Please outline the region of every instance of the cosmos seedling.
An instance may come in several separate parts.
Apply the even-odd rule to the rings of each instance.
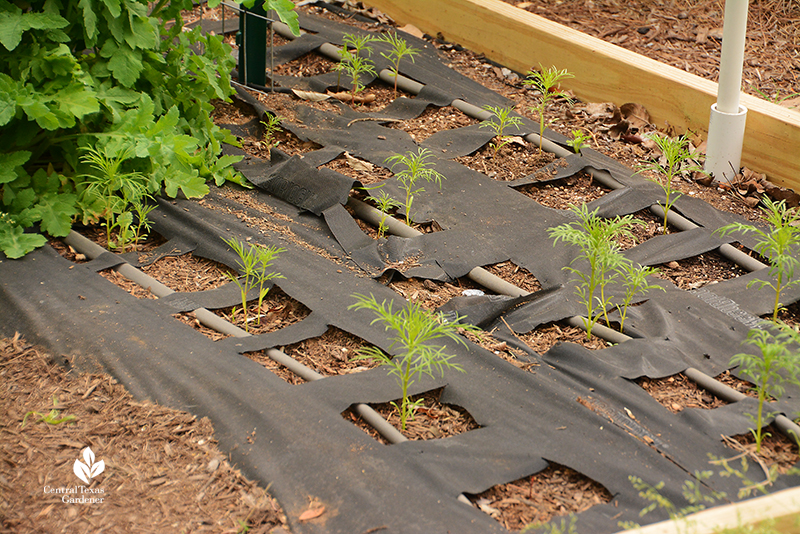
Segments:
[[[679,136],[674,138],[658,135],[645,135],[643,136],[653,141],[661,151],[662,157],[650,164],[641,166],[640,170],[649,170],[664,175],[664,181],[652,180],[663,189],[665,196],[665,201],[662,207],[664,212],[663,223],[663,233],[668,234],[668,213],[676,201],[682,196],[674,187],[674,178],[684,172],[704,172],[702,167],[693,162],[698,154],[689,151],[689,139],[684,136]],[[663,157],[664,163],[660,163]]]
[[[124,253],[127,246],[141,239],[142,225],[149,227],[149,223],[145,223],[147,213],[153,209],[145,207],[144,200],[147,196],[147,177],[139,172],[123,172],[124,162],[133,156],[133,148],[127,148],[120,155],[112,156],[105,151],[87,147],[85,154],[81,156],[81,162],[89,165],[96,172],[82,175],[87,184],[84,194],[85,199],[99,205],[100,214],[105,220],[107,243],[110,249],[118,248]],[[138,226],[133,227],[133,214],[129,209],[132,205],[140,216]],[[117,231],[117,241],[111,237]]]
[[[588,268],[567,266],[563,268],[574,274],[579,282],[576,292],[586,310],[584,321],[587,333],[587,338],[591,339],[592,326],[603,316],[606,320],[606,324],[610,324],[607,311],[611,304],[610,299],[605,290],[608,285],[620,276],[620,270],[628,260],[621,253],[616,240],[622,236],[632,237],[631,227],[636,224],[645,224],[631,215],[609,219],[604,219],[597,216],[597,210],[589,213],[587,205],[573,206],[571,210],[579,220],[548,229],[549,236],[554,239],[554,246],[560,241],[580,247],[581,253],[572,261],[584,261],[588,263]]]
[[[771,287],[775,292],[773,320],[777,320],[780,304],[781,292],[800,282],[794,279],[795,269],[798,265],[796,253],[800,244],[800,212],[795,208],[788,208],[784,200],[777,203],[765,196],[762,200],[763,219],[771,226],[766,231],[749,224],[733,223],[720,228],[716,232],[723,236],[736,232],[748,233],[753,231],[757,237],[755,251],[768,260],[770,266],[769,275],[774,278],[774,282],[759,280],[754,280],[748,283],[747,288],[757,284],[760,288]]]
[[[418,181],[423,180],[436,183],[441,189],[441,181],[446,177],[429,167],[433,164],[428,160],[434,155],[429,149],[421,148],[416,153],[409,151],[405,155],[397,154],[386,159],[385,163],[389,165],[393,172],[396,166],[404,167],[399,172],[395,172],[395,176],[400,183],[400,187],[405,193],[405,216],[408,223],[412,225],[411,208],[415,194],[426,191],[423,187],[417,185]]]
[[[414,57],[420,52],[418,48],[409,47],[405,39],[398,36],[396,32],[388,33],[381,37],[381,40],[392,46],[390,52],[382,52],[381,55],[392,63],[391,71],[395,79],[394,84],[394,94],[396,97],[397,91],[397,80],[399,76],[399,65],[401,60],[407,57],[413,62],[415,61]]]
[[[435,373],[443,378],[445,370],[455,370],[464,372],[463,368],[453,361],[454,355],[447,354],[445,346],[433,346],[436,340],[447,338],[466,346],[466,343],[458,332],[463,331],[478,333],[480,329],[472,325],[446,321],[442,315],[429,312],[416,303],[411,303],[397,311],[392,310],[393,301],[378,303],[373,294],[368,297],[357,294],[353,296],[357,301],[347,309],[366,310],[373,311],[376,317],[370,324],[380,323],[384,325],[386,331],[392,334],[390,349],[397,352],[397,356],[392,357],[375,347],[371,346],[360,349],[354,360],[371,359],[388,368],[390,375],[394,375],[401,390],[401,404],[391,403],[399,412],[401,423],[401,430],[405,430],[407,421],[413,419],[416,409],[421,405],[422,401],[411,402],[409,398],[409,388],[424,375],[433,378]]]
[[[368,57],[364,57],[363,52],[370,57],[372,53],[372,49],[368,44],[376,39],[370,35],[345,34],[343,37],[344,48],[340,49],[339,54],[341,59],[336,68],[341,76],[342,71],[346,74],[350,81],[352,99],[352,103],[355,103],[356,94],[360,92],[365,88],[361,81],[361,75],[376,75],[374,64]]]
[[[388,229],[386,224],[386,220],[389,215],[389,212],[394,209],[402,206],[402,204],[390,197],[386,192],[381,190],[377,196],[368,196],[367,199],[373,201],[381,212],[381,219],[379,223],[378,234],[379,239],[383,237]]]
[[[643,294],[652,289],[658,289],[666,291],[663,287],[648,282],[647,277],[659,272],[657,268],[642,266],[626,260],[616,269],[621,277],[621,282],[625,292],[622,303],[616,305],[620,316],[620,332],[624,331],[624,325],[627,315],[628,308],[636,295]]]
[[[542,141],[546,124],[545,113],[550,103],[559,98],[564,98],[570,105],[573,102],[570,96],[565,92],[558,90],[557,87],[561,80],[574,78],[573,74],[569,73],[566,69],[559,71],[555,66],[545,69],[540,65],[540,71],[529,71],[526,78],[523,82],[524,85],[532,86],[540,93],[539,102],[530,108],[530,111],[536,113],[539,121],[540,131],[539,133],[540,137],[539,149],[542,150]]]
[[[276,114],[266,113],[264,119],[266,119],[260,122],[264,129],[264,139],[267,144],[267,148],[270,149],[278,145],[280,141],[277,141],[276,136],[281,130],[282,132],[281,123],[282,117]]]
[[[239,287],[241,293],[242,309],[244,318],[245,330],[249,332],[247,297],[251,290],[258,288],[258,304],[257,308],[258,316],[257,320],[260,325],[262,303],[269,290],[266,282],[278,278],[284,278],[281,274],[273,272],[266,272],[279,253],[284,253],[285,249],[272,246],[246,245],[233,238],[227,240],[223,238],[224,242],[229,245],[239,257],[238,264],[240,276],[226,272],[226,276]]]
[[[784,323],[780,322],[774,324],[765,322],[763,329],[752,329],[748,334],[746,343],[756,346],[760,351],[759,355],[743,353],[737,354],[731,360],[729,364],[739,366],[742,374],[748,376],[753,382],[753,391],[757,394],[758,406],[756,415],[749,414],[755,426],[751,431],[755,439],[757,453],[761,452],[761,445],[764,437],[770,434],[764,431],[764,420],[774,414],[764,412],[764,406],[769,398],[779,399],[784,394],[784,384],[788,382],[799,384],[800,360],[797,355],[790,350],[790,343],[800,341],[800,334]]]
[[[496,142],[489,143],[494,149],[496,155],[502,147],[511,142],[513,136],[506,134],[507,130],[514,125],[519,132],[519,127],[522,123],[521,118],[510,114],[514,111],[511,107],[503,107],[487,105],[483,109],[490,112],[492,115],[489,119],[485,120],[480,123],[480,128],[490,128],[495,134]]]

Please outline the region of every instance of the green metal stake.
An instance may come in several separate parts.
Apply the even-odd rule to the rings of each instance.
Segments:
[[[240,13],[239,30],[237,37],[237,43],[239,47],[239,82],[243,84],[251,83],[261,86],[266,86],[266,46],[268,22],[262,1],[250,8],[246,8]]]

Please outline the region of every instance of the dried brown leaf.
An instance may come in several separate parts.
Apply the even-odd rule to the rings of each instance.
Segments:
[[[301,513],[298,519],[301,522],[309,521],[316,518],[320,517],[325,511],[325,506],[320,506],[315,508],[311,508]]]

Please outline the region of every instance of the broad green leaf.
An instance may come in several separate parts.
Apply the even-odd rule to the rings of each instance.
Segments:
[[[99,111],[99,104],[94,92],[89,90],[81,84],[75,83],[61,90],[57,96],[57,100],[58,105],[62,111],[67,112],[79,119],[90,113],[94,113]]]
[[[23,165],[28,161],[32,154],[30,151],[15,151],[17,152],[5,153],[0,153],[0,184],[12,182],[17,178],[16,168]]]
[[[106,7],[113,18],[117,18],[120,17],[121,13],[120,0],[100,0]]]
[[[43,13],[35,12],[24,12],[14,5],[14,10],[0,12],[0,42],[7,50],[12,51],[19,45],[24,32],[33,29],[43,30],[63,28],[69,24],[67,20],[53,12],[47,12]]]
[[[13,259],[20,258],[35,249],[44,245],[47,241],[45,237],[39,234],[25,233],[21,227],[17,226],[9,226],[3,225],[0,221],[0,248],[8,258]]]
[[[209,187],[201,177],[183,172],[170,172],[168,178],[165,179],[165,189],[167,196],[175,198],[179,188],[187,198],[199,198],[207,195],[209,191]]]
[[[53,236],[65,236],[70,232],[72,217],[78,212],[75,206],[77,198],[74,194],[61,194],[49,193],[41,198],[34,208],[41,219],[41,229]]]

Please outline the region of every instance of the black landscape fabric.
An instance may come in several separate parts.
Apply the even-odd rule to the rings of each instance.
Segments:
[[[341,415],[354,404],[389,402],[400,397],[394,379],[382,368],[292,386],[243,354],[318,337],[331,327],[346,331],[388,352],[390,337],[369,312],[348,310],[358,293],[403,306],[406,301],[378,280],[384,273],[452,281],[479,267],[509,260],[534,274],[543,291],[522,298],[457,298],[442,309],[489,328],[502,327],[507,338],[582,313],[573,278],[564,266],[578,266],[574,247],[554,246],[547,229],[576,220],[572,214],[539,205],[513,188],[520,183],[501,183],[449,159],[491,140],[478,127],[463,128],[435,136],[426,143],[436,149],[435,169],[445,176],[441,189],[429,187],[414,200],[418,221],[434,220],[443,230],[410,238],[371,239],[343,207],[356,181],[319,166],[344,151],[384,167],[387,156],[419,148],[408,134],[374,120],[355,121],[365,115],[342,104],[340,115],[306,108],[293,132],[324,147],[306,159],[274,153],[272,161],[248,160],[238,167],[259,188],[247,192],[234,187],[214,189],[205,201],[161,200],[151,216],[155,231],[169,241],[162,253],[186,251],[236,268],[237,258],[223,238],[284,247],[273,267],[284,276],[274,285],[312,311],[306,319],[273,333],[214,342],[172,317],[178,311],[229,306],[236,301],[234,288],[178,294],[159,300],[136,299],[95,272],[128,260],[109,253],[86,265],[74,265],[47,246],[19,260],[0,260],[0,334],[20,333],[85,369],[99,368],[116,376],[134,395],[211,418],[222,448],[231,452],[234,463],[271,490],[283,507],[294,533],[351,533],[369,532],[470,533],[506,532],[498,521],[457,499],[533,474],[553,464],[570,467],[607,488],[613,500],[577,515],[578,531],[602,534],[618,531],[618,522],[666,519],[658,510],[641,519],[638,512],[646,506],[628,479],[634,475],[652,484],[666,482],[663,494],[677,504],[684,502],[679,488],[696,472],[710,469],[707,455],[730,456],[719,435],[747,434],[754,405],[750,399],[713,410],[687,409],[676,416],[650,397],[633,379],[668,376],[692,367],[714,376],[727,369],[749,331],[769,308],[768,293],[746,289],[748,279],[767,276],[764,272],[686,292],[665,281],[630,310],[628,320],[635,339],[597,351],[562,342],[543,355],[528,351],[533,367],[524,371],[474,344],[445,346],[465,370],[414,383],[411,394],[443,388],[441,401],[465,408],[480,427],[455,437],[382,446]],[[712,231],[733,219],[689,198],[675,206],[702,228],[634,246],[627,256],[646,265],[690,257],[720,246]],[[406,69],[413,78],[434,88],[424,107],[399,103],[394,111],[405,119],[432,105],[449,105],[441,97],[466,99],[478,105],[503,103],[504,99],[442,66],[429,44],[424,55]],[[571,170],[608,169],[626,187],[595,204],[608,216],[634,212],[661,200],[661,190],[613,161],[593,153],[587,165],[571,157]],[[345,28],[304,17],[304,25],[318,33],[285,53],[287,58],[319,46],[320,39],[339,43]],[[705,487],[735,496],[740,482],[712,474]],[[298,520],[312,498],[325,505],[324,519],[305,522]],[[396,179],[389,178],[382,189],[400,201],[403,197]],[[797,390],[789,390],[780,409],[797,408]],[[773,489],[798,484],[797,478],[783,477]],[[397,266],[405,259],[416,267],[402,272]],[[786,293],[788,303],[800,298],[796,289]]]

